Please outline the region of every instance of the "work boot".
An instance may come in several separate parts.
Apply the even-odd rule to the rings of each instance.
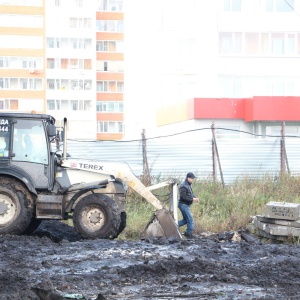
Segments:
[[[194,235],[191,233],[185,232],[184,235],[185,237],[190,239],[194,238]]]

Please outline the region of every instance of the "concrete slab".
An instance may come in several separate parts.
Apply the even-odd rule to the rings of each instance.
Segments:
[[[290,220],[296,221],[299,217],[300,208],[300,204],[295,203],[277,202],[270,202],[266,204],[265,209],[265,217],[277,219]]]
[[[267,233],[272,235],[285,236],[299,237],[300,235],[300,228],[291,227],[287,226],[284,226],[273,224],[264,223],[255,218],[254,217],[253,222],[254,226],[263,231]]]
[[[265,223],[281,225],[285,226],[289,226],[293,227],[300,228],[300,221],[299,219],[295,221],[284,220],[278,219],[268,218],[264,216],[258,215],[255,217],[260,221]]]
[[[258,228],[258,234],[263,237],[273,240],[277,240],[279,241],[286,242],[290,239],[288,237],[282,236],[278,236],[272,235],[263,231],[264,230],[259,230]]]

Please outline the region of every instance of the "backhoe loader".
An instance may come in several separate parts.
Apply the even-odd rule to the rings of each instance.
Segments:
[[[42,220],[65,220],[72,218],[75,229],[84,238],[92,239],[97,238],[114,239],[126,228],[126,198],[128,187],[138,193],[156,209],[152,218],[145,228],[144,236],[160,236],[182,238],[173,216],[162,204],[151,191],[151,187],[146,188],[134,174],[126,163],[99,161],[75,158],[67,155],[67,121],[65,117],[63,129],[55,126],[55,117],[45,114],[7,113],[0,113],[0,234],[22,234],[35,232]]]

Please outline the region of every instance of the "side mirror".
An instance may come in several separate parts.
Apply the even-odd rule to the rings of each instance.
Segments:
[[[49,137],[53,137],[56,136],[56,129],[55,125],[51,124],[48,124],[47,129],[47,133]]]

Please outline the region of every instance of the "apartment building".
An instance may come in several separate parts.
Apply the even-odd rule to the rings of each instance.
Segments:
[[[68,120],[68,138],[75,139],[96,139],[95,85],[95,10],[93,5],[87,0],[51,0],[45,2],[46,17],[45,22],[46,58],[46,99],[47,103],[46,112],[53,115],[57,120],[58,125],[62,123],[65,116]]]
[[[123,110],[124,90],[124,55],[123,51],[124,33],[124,25],[123,0],[101,0],[97,1],[96,14],[96,87],[97,99],[96,103],[97,119],[97,139],[102,140],[117,140],[123,138],[124,134],[124,128],[123,124],[124,116]]]
[[[44,85],[46,75],[44,71],[45,59],[45,45],[44,43],[45,29],[44,25],[45,15],[43,0],[16,0],[12,1],[2,0],[0,2],[0,110],[4,110],[26,112],[34,112],[38,113],[45,112],[45,103],[46,93]]]
[[[144,103],[155,103],[156,114],[149,118],[149,130],[154,127],[153,121],[156,117],[157,130],[153,134],[164,134],[183,131],[201,127],[208,127],[214,122],[216,126],[248,131],[259,134],[279,132],[281,121],[286,122],[286,132],[300,135],[300,59],[300,0],[222,0],[218,1],[176,0],[157,0],[155,10],[150,11],[141,18],[134,15],[131,8],[126,14],[126,20],[131,23],[125,26],[136,32],[129,33],[133,37],[138,35],[141,46],[134,50],[136,58],[141,49],[151,48],[151,56],[147,56],[155,67],[150,67],[142,74],[145,65],[128,68],[126,74],[126,90],[125,99],[127,109],[130,105],[127,101],[136,97],[134,85],[145,72],[152,80],[144,88],[147,92],[143,94]],[[140,125],[149,114],[150,108],[140,111]],[[142,1],[136,9],[140,11],[150,6],[150,1]],[[134,28],[134,24],[140,24],[140,28],[147,28],[147,38],[140,34],[139,28]],[[132,67],[134,61],[130,54],[125,62]],[[249,110],[240,114],[240,106]],[[149,36],[155,39],[148,42]],[[296,117],[295,112],[299,112],[299,118]],[[151,28],[147,26],[151,22]]]
[[[123,94],[124,90],[123,41],[124,36],[123,15],[123,0],[48,0],[0,0],[0,37],[0,110],[39,113],[49,113],[56,118],[58,126],[63,125],[64,118],[68,118],[68,139],[89,139],[114,140],[123,138]]]

